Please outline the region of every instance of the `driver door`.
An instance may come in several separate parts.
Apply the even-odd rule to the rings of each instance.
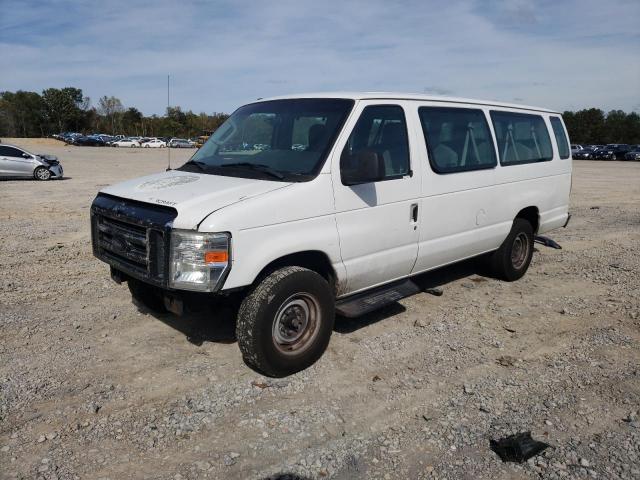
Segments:
[[[401,104],[393,102],[378,101],[359,103],[357,121],[352,120],[345,130],[350,135],[341,137],[333,159],[332,172],[337,224],[342,258],[347,274],[347,287],[342,289],[341,294],[352,293],[408,276],[417,258],[419,232],[418,225],[418,209],[421,184],[419,166],[410,160],[412,131],[407,121],[407,113]],[[345,185],[345,174],[350,166],[363,151],[370,156],[374,154],[384,165],[382,177],[376,181],[355,185]]]

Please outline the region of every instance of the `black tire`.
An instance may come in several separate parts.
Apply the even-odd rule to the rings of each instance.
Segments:
[[[315,272],[301,267],[292,266],[279,269],[265,277],[243,300],[237,315],[236,334],[239,346],[245,362],[252,368],[265,375],[273,377],[283,377],[305,369],[313,364],[322,356],[328,345],[333,329],[335,313],[335,303],[334,296],[327,281]]]
[[[493,274],[498,278],[508,281],[514,281],[520,279],[526,272],[530,264],[533,254],[534,244],[533,227],[527,220],[520,218],[516,218],[513,223],[511,230],[509,234],[498,250],[493,253],[490,259],[491,267]]]
[[[47,168],[43,167],[37,167],[34,171],[34,178],[41,181],[46,181],[50,180],[52,175],[50,171]]]
[[[167,311],[164,304],[164,299],[160,290],[152,286],[139,281],[137,280],[131,279],[127,282],[134,304],[140,304],[150,310],[159,313],[164,313]]]

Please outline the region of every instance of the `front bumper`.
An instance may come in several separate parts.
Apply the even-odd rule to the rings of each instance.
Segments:
[[[48,167],[49,171],[53,174],[52,178],[60,179],[63,178],[64,173],[63,168],[61,164],[56,164],[58,165],[49,165]]]

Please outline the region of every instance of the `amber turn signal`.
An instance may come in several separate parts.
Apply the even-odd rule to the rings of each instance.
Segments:
[[[204,257],[206,263],[224,263],[228,261],[228,251],[206,251]]]

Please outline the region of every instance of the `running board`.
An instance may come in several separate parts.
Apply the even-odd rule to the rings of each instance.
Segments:
[[[375,288],[371,290],[353,295],[336,302],[336,313],[344,317],[353,318],[363,315],[393,303],[403,298],[419,293],[422,290],[410,279]]]

